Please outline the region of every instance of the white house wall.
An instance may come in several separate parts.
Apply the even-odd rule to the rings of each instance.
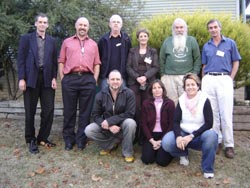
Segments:
[[[197,10],[208,10],[214,13],[227,13],[232,14],[232,18],[237,19],[239,19],[239,15],[240,9],[239,4],[239,0],[142,0],[144,3],[144,9],[142,9],[140,13],[146,16],[151,16],[161,14],[171,14],[180,11],[189,12],[191,13]]]

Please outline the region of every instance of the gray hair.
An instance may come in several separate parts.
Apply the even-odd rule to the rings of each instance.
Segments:
[[[221,29],[222,27],[222,25],[220,21],[216,19],[212,19],[207,22],[207,27],[208,29],[208,25],[212,23],[217,22],[218,25]]]
[[[181,18],[176,18],[173,23],[172,26],[172,32],[174,33],[175,26],[178,22],[179,23],[183,25],[186,32],[188,31],[188,27],[186,22],[184,22],[186,21]]]
[[[119,14],[115,14],[110,17],[110,22],[109,20],[110,24],[114,18],[117,17],[121,22],[121,24],[123,24],[123,20],[122,20],[121,16],[117,15]]]

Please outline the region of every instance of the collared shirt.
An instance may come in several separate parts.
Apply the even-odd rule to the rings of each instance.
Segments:
[[[58,62],[64,64],[64,68],[63,72],[64,74],[68,74],[73,71],[76,70],[82,72],[89,72],[94,73],[94,66],[100,64],[101,64],[97,43],[90,38],[88,36],[84,41],[80,41],[78,37],[75,35],[66,39],[65,39],[62,45]],[[83,53],[82,48],[84,48],[84,52]]]
[[[235,61],[240,61],[241,57],[238,51],[235,41],[229,38],[222,36],[222,39],[218,46],[215,45],[212,39],[209,40],[204,46],[202,52],[202,64],[206,65],[205,70],[204,68],[204,73],[213,72],[226,72],[231,73],[232,67],[232,63]]]
[[[43,67],[44,55],[45,39],[46,38],[42,38],[38,33],[36,33],[37,41],[38,53],[38,57],[39,67]]]
[[[117,36],[113,36],[115,35],[111,32],[110,33],[109,38],[114,37],[114,38],[119,37],[121,37],[121,33],[120,32]]]

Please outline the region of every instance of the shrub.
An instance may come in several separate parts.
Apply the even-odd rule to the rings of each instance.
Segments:
[[[233,20],[231,15],[227,14],[218,14],[216,15],[210,12],[198,11],[192,14],[182,12],[169,15],[161,15],[155,16],[150,19],[144,20],[140,23],[139,23],[137,28],[135,28],[132,34],[132,39],[133,45],[137,45],[137,42],[135,34],[138,28],[147,28],[150,32],[149,46],[156,48],[159,51],[164,39],[172,34],[172,24],[174,20],[178,17],[182,18],[187,22],[188,28],[188,34],[195,37],[199,45],[201,52],[203,46],[210,38],[206,25],[209,20],[214,18],[219,20],[222,24],[222,29],[221,33],[225,36],[231,38],[236,41],[238,48],[242,58],[240,65],[239,70],[235,79],[236,81],[236,88],[247,85],[250,85],[250,76],[249,72],[250,68],[250,25],[245,24],[238,20]]]

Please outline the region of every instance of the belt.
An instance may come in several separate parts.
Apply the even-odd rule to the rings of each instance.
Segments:
[[[90,74],[90,72],[82,72],[78,71],[80,72],[71,72],[70,71],[69,76],[70,74],[77,75],[81,76],[85,74]]]
[[[229,75],[229,73],[227,72],[209,72],[205,74],[215,76],[220,76]]]

